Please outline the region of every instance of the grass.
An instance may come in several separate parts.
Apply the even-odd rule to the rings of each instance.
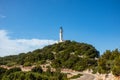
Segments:
[[[73,76],[69,79],[75,79],[80,77],[81,75],[82,77],[82,74],[78,74]]]

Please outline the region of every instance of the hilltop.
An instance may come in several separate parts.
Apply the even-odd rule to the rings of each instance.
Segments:
[[[79,78],[81,71],[84,76],[83,78],[87,78],[85,77],[88,76],[91,78],[101,79],[105,80],[102,78],[106,76],[109,74],[110,76],[106,77],[110,79],[111,79],[111,74],[113,79],[115,77],[119,78],[120,74],[120,63],[119,65],[120,59],[120,52],[118,49],[112,50],[114,51],[106,50],[100,57],[99,52],[93,45],[91,45],[86,43],[82,43],[74,41],[72,41],[68,40],[63,42],[57,43],[56,43],[52,45],[45,46],[45,47],[41,49],[37,49],[31,52],[25,53],[21,53],[17,55],[13,55],[2,57],[0,57],[0,63],[1,67],[2,65],[10,67],[15,66],[23,66],[22,68],[29,66],[31,70],[33,67],[34,66],[38,66],[43,65],[43,69],[44,68],[48,69],[48,73],[49,71],[49,67],[52,69],[57,70],[55,71],[60,70],[64,73],[67,73],[67,75],[69,75],[68,73],[72,74],[72,73],[75,74],[77,73]],[[54,73],[50,73],[51,77],[55,76],[56,72]],[[84,70],[88,70],[90,71],[88,74],[82,72],[86,71]],[[1,71],[5,71],[2,73],[6,74],[5,70],[1,68],[0,67]],[[66,75],[66,74],[64,74],[63,78],[67,78]],[[47,72],[43,73],[41,74],[45,76]],[[67,70],[72,70],[76,72],[66,71]],[[59,75],[63,75],[60,71],[59,74]],[[47,77],[48,78],[49,78],[48,74]],[[100,74],[95,74],[98,73]],[[40,73],[39,75],[41,76]],[[47,63],[47,67],[46,65]],[[45,64],[45,68],[44,66]],[[26,72],[25,74],[27,74]],[[32,72],[31,74],[33,74]],[[34,76],[36,76],[35,74]],[[12,76],[12,73],[11,74]],[[15,76],[15,73],[14,74]],[[104,75],[101,75],[102,74]]]
[[[48,61],[52,62],[51,63],[51,66],[55,68],[59,67],[62,68],[68,68],[76,70],[81,70],[79,71],[86,69],[88,67],[92,67],[96,65],[96,60],[94,59],[99,58],[99,53],[92,45],[85,43],[81,43],[73,41],[67,40],[67,41],[59,43],[56,43],[52,45],[45,46],[44,48],[35,50],[31,52],[25,53],[21,53],[18,55],[12,55],[1,58],[0,59],[0,64],[3,65],[11,66],[16,65],[20,65],[29,66],[39,64],[44,64]]]

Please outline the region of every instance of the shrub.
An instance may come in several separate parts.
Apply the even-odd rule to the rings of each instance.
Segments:
[[[31,69],[33,70],[30,71],[35,72],[42,73],[43,71],[41,67],[42,66],[37,66]]]
[[[5,74],[8,75],[11,73],[19,71],[21,71],[21,68],[17,67],[13,67],[15,68],[12,68],[8,70],[7,70]]]

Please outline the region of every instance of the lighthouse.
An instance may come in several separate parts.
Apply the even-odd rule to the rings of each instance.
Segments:
[[[59,37],[59,42],[63,42],[63,29],[64,28],[60,27],[60,31],[59,35],[60,39]]]

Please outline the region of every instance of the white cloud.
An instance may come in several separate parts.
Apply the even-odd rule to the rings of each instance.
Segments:
[[[6,34],[8,34],[7,31],[3,30],[0,30],[0,56],[3,56],[16,54],[24,52],[32,51],[33,50],[44,47],[46,45],[53,44],[57,42],[58,41],[52,40],[47,40],[33,39],[10,39],[10,37]]]

